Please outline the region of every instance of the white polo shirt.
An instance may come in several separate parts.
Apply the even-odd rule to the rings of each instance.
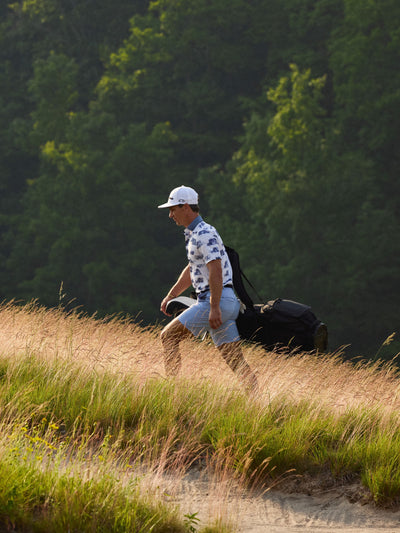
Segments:
[[[209,272],[206,265],[211,261],[221,259],[222,275],[223,286],[233,283],[232,268],[226,251],[221,238],[215,228],[204,221],[200,215],[184,230],[185,238],[185,242],[190,271],[191,281],[194,288],[197,293],[209,290]]]

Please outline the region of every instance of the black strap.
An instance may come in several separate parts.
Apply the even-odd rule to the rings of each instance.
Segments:
[[[263,301],[260,295],[259,295],[257,291],[253,285],[246,276],[240,268],[240,273],[242,276],[252,289],[256,295],[260,302],[262,302]]]
[[[232,248],[225,246],[232,268],[233,274],[233,284],[237,295],[241,301],[245,304],[246,308],[252,308],[254,304],[250,296],[249,296],[243,283],[243,277],[255,293],[260,302],[262,300],[260,297],[254,287],[247,278],[242,271],[240,265],[239,254]]]

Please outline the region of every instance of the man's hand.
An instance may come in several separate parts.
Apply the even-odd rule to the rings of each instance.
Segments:
[[[169,294],[162,300],[161,304],[160,309],[166,316],[173,316],[169,313],[167,313],[166,309],[168,302],[175,298],[175,296],[170,294]]]
[[[222,324],[222,319],[220,307],[219,306],[217,307],[212,307],[210,308],[209,319],[210,328],[215,329],[219,328]]]
[[[161,304],[160,309],[166,316],[173,316],[166,312],[166,307],[169,301],[177,297],[185,290],[191,286],[190,268],[188,264],[182,271],[176,283],[170,290],[166,297],[162,300]]]
[[[211,328],[215,329],[219,328],[222,324],[222,319],[220,307],[220,301],[222,289],[222,274],[221,261],[220,259],[214,260],[207,263],[207,267],[209,271],[210,300],[210,304],[209,323]]]

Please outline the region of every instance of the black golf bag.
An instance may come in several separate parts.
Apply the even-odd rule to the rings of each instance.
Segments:
[[[244,287],[243,278],[252,286],[241,270],[238,253],[232,248],[226,247],[233,271],[233,284],[237,295],[244,305],[236,321],[241,338],[256,342],[267,348],[283,346],[305,350],[317,350],[321,352],[327,350],[328,333],[326,325],[317,318],[310,307],[301,303],[278,298],[263,304],[254,304]]]

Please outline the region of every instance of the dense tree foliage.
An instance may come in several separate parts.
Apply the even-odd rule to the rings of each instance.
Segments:
[[[387,336],[398,329],[400,276],[400,156],[397,148],[400,140],[400,6],[396,0],[214,0],[135,0],[95,0],[22,0],[0,7],[0,290],[4,298],[37,299],[50,306],[70,300],[92,313],[126,312],[152,323],[160,319],[159,301],[185,262],[181,234],[156,207],[174,186],[184,183],[199,189],[203,214],[220,229],[225,241],[239,249],[244,269],[265,299],[284,297],[309,303],[328,324],[333,348],[346,344],[374,355]]]

